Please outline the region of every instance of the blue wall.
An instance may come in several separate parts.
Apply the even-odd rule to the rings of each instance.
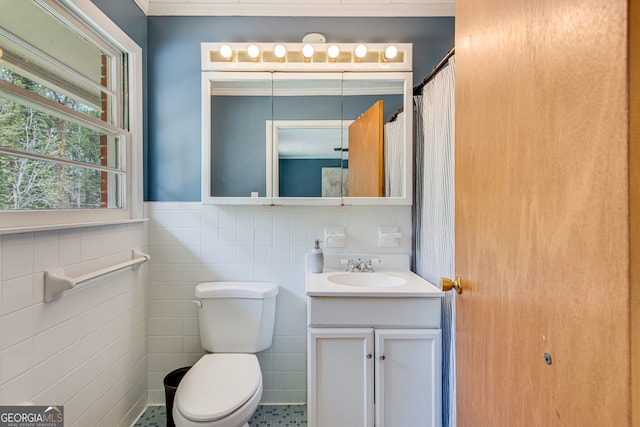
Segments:
[[[278,189],[279,197],[322,197],[322,168],[327,167],[338,168],[341,164],[341,159],[279,159],[279,187]]]
[[[266,197],[266,177],[265,122],[272,119],[272,101],[270,96],[219,96],[212,97],[211,108],[211,116],[215,119],[216,127],[212,128],[211,141],[212,148],[211,165],[211,195],[217,197],[242,196],[247,197],[253,192],[258,192],[260,197]],[[243,122],[238,123],[239,117]],[[244,165],[240,169],[237,165]]]
[[[412,42],[414,50],[414,84],[418,84],[454,44],[454,18],[296,18],[274,17],[146,17],[132,0],[91,0],[143,49],[144,101],[144,187],[145,201],[200,201],[201,157],[200,138],[200,41],[272,41],[299,42],[305,34],[312,32],[324,33],[328,41],[343,42]]]
[[[145,201],[199,201],[201,172],[200,63],[200,43],[204,41],[270,41],[299,42],[306,33],[316,32],[324,34],[329,42],[413,42],[414,66],[414,83],[418,84],[454,44],[454,18],[291,18],[269,17],[147,17],[148,141],[145,153]]]

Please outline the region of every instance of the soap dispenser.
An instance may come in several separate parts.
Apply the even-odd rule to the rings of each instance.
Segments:
[[[314,247],[309,258],[310,264],[310,268],[312,273],[322,273],[323,271],[324,259],[323,252],[320,246],[321,241],[317,238],[315,241]]]

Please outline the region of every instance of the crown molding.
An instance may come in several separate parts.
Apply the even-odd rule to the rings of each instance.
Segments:
[[[149,15],[150,4],[150,0],[134,0],[134,1],[142,11],[145,15]]]
[[[150,0],[134,0],[148,16],[269,16],[292,17],[444,17],[455,16],[455,1],[445,1],[438,3],[393,3],[379,4],[347,4],[307,3],[301,4],[272,2],[268,3],[206,3],[202,2],[196,3],[158,1]],[[148,6],[146,12],[141,3],[146,3]]]

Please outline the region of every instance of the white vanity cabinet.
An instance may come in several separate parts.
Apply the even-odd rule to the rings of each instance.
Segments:
[[[444,292],[409,270],[409,257],[405,255],[382,255],[374,257],[380,260],[381,272],[346,272],[340,268],[340,256],[325,254],[325,273],[307,273],[305,288],[307,299],[307,402],[308,426],[316,427],[442,427],[442,371],[441,302]],[[349,255],[349,259],[366,259],[370,256]]]
[[[375,333],[375,366],[374,370],[375,388],[375,426],[441,426],[441,331],[430,329],[406,329],[402,330],[386,329],[377,329]]]
[[[368,427],[374,425],[374,364],[373,359],[374,343],[373,330],[362,328],[357,329],[341,328],[308,328],[308,384],[307,403],[308,423],[310,427],[330,426],[341,427]]]
[[[439,291],[425,294],[400,294],[324,293],[308,288],[308,395],[308,423],[310,427],[399,427],[412,426],[441,427],[441,334],[440,325],[441,301]]]
[[[311,328],[308,332],[308,422],[310,427],[362,427],[441,426],[441,337],[439,329],[388,329],[366,328]]]

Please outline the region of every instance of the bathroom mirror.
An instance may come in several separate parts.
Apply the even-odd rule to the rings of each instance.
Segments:
[[[351,72],[217,71],[203,72],[203,202],[218,204],[309,205],[374,204],[411,204],[411,113],[408,118],[402,111],[412,111],[412,74],[408,72]]]
[[[271,157],[270,147],[265,141],[265,123],[272,118],[271,73],[217,73],[215,79],[207,81],[210,95],[206,98],[210,112],[203,126],[209,133],[205,148],[210,148],[208,158],[210,169],[203,179],[203,183],[208,181],[210,190],[208,196],[214,199],[240,203],[247,197],[266,202],[267,194],[267,158]]]
[[[272,140],[273,150],[271,174],[267,171],[267,177],[272,176],[273,184],[266,187],[272,189],[270,196],[275,197],[298,198],[321,197],[325,198],[332,197],[340,198],[348,192],[348,172],[347,167],[348,153],[344,147],[348,140],[347,127],[342,120],[303,120],[274,120],[267,124],[267,144]]]
[[[345,143],[344,126],[341,115],[342,93],[342,73],[273,73],[273,119],[276,125],[272,130],[273,156],[273,173],[272,194],[274,203],[281,204],[301,203],[323,197],[324,192],[325,203],[340,204],[342,196],[341,186],[334,185],[341,181],[342,169],[342,149]],[[332,190],[328,192],[329,184],[333,185]]]

